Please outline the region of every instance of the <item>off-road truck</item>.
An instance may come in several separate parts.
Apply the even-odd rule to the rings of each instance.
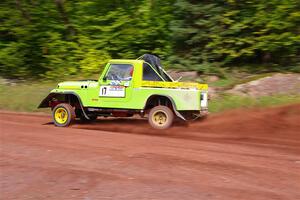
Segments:
[[[108,62],[98,80],[71,81],[59,83],[41,103],[38,107],[43,108],[50,107],[52,111],[53,119],[55,125],[61,127],[67,126],[77,118],[87,121],[95,120],[98,116],[111,117],[131,117],[137,113],[142,117],[147,117],[150,125],[155,128],[160,129],[165,129],[171,126],[175,117],[185,120],[192,120],[207,114],[208,98],[208,85],[204,84],[174,81],[161,66],[159,58],[153,55],[146,54],[135,60],[119,59],[113,59]]]

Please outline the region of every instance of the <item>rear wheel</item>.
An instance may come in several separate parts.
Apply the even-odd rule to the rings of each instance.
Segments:
[[[69,126],[71,122],[75,119],[75,112],[71,105],[65,103],[61,103],[61,104],[56,105],[53,110],[52,113],[54,124],[59,127],[64,127]]]
[[[174,119],[174,114],[172,110],[169,107],[165,106],[157,106],[153,108],[152,108],[149,114],[148,119],[149,123],[153,128],[158,129],[165,129],[169,128],[172,124]]]

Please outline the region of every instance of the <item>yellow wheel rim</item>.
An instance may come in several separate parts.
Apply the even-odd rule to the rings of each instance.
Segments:
[[[64,108],[59,108],[55,110],[54,117],[56,122],[60,124],[63,124],[67,122],[68,118],[68,113],[66,109]]]
[[[157,111],[153,114],[152,119],[152,121],[158,126],[164,126],[167,121],[167,114],[165,112],[161,111]]]

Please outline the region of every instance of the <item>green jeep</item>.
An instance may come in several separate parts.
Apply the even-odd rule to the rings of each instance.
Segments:
[[[104,69],[98,80],[71,81],[58,83],[57,88],[52,90],[48,96],[40,103],[39,108],[43,108],[50,107],[52,111],[54,124],[60,127],[68,126],[76,118],[87,121],[95,120],[98,116],[111,117],[131,117],[135,114],[139,114],[142,117],[147,117],[151,126],[158,129],[165,129],[171,126],[175,117],[181,118],[183,120],[192,120],[207,114],[208,98],[208,85],[204,84],[174,81],[163,69],[160,65],[160,60],[154,55],[146,54],[136,60],[116,59],[110,60]]]

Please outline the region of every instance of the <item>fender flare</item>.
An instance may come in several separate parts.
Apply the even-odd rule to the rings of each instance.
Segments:
[[[86,113],[83,108],[83,105],[81,99],[77,93],[73,92],[69,91],[71,92],[55,92],[49,93],[47,97],[45,97],[39,105],[38,108],[45,108],[49,107],[49,101],[54,97],[58,95],[74,95],[78,100],[80,107],[80,108],[82,112],[85,117],[85,118],[90,119]]]
[[[187,121],[177,110],[177,108],[175,102],[171,96],[167,95],[155,94],[153,94],[149,96],[146,101],[143,109],[144,111],[150,98],[152,98],[154,96],[159,96],[164,97],[170,100],[171,104],[172,104],[173,110],[176,115],[177,116],[182,119],[182,120]]]

